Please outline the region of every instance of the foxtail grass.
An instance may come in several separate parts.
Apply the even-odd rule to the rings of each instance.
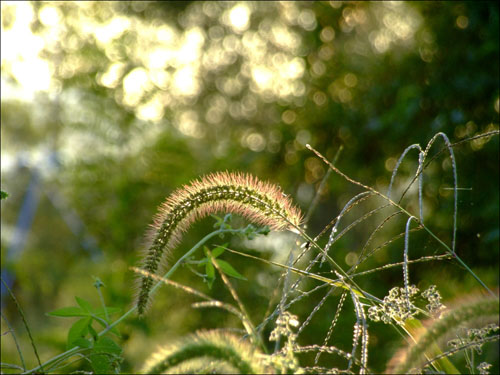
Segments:
[[[228,365],[239,373],[244,374],[262,374],[267,372],[265,366],[261,360],[261,356],[254,346],[234,335],[217,331],[201,331],[194,334],[189,335],[183,338],[176,343],[162,347],[147,360],[146,364],[141,372],[147,374],[154,374],[163,373],[169,371],[176,373],[180,370],[177,366],[181,365],[193,360],[203,360],[206,367],[214,360]]]
[[[161,206],[149,233],[150,245],[146,252],[142,267],[146,271],[152,274],[156,274],[159,268],[165,269],[166,265],[166,258],[180,241],[183,233],[187,231],[192,223],[209,215],[219,212],[228,212],[240,214],[256,224],[269,226],[272,230],[295,230],[301,224],[302,215],[278,186],[261,181],[249,174],[221,172],[205,176],[179,189],[169,196]],[[149,296],[154,281],[148,276],[143,276],[137,299],[138,314],[143,314],[148,306]]]
[[[484,322],[492,321],[498,324],[499,312],[499,302],[498,298],[484,297],[467,301],[461,301],[460,305],[455,308],[448,311],[439,319],[433,320],[431,324],[426,329],[422,329],[416,333],[416,342],[405,349],[398,352],[390,362],[387,372],[399,374],[421,369],[429,363],[429,359],[432,354],[429,349],[434,345],[442,338],[455,335],[459,327],[470,327],[473,322],[480,320]],[[437,355],[445,358],[446,356],[441,353]],[[449,356],[456,351],[450,351]]]

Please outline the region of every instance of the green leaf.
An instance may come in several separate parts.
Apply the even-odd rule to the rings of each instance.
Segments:
[[[96,374],[106,374],[111,373],[111,367],[110,358],[105,354],[96,354],[92,353],[94,354],[90,354],[89,358],[93,369]]]
[[[220,227],[222,225],[223,221],[224,220],[220,217],[214,214],[211,214],[211,215],[216,221],[216,222],[213,227],[216,228]]]
[[[113,307],[106,307],[106,309],[108,316],[118,313],[121,311],[121,308]],[[94,309],[93,312],[96,315],[100,317],[105,317],[106,315],[104,308],[100,308],[98,309]]]
[[[112,330],[108,331],[111,332],[116,335],[116,336],[121,337],[120,333],[118,331],[116,326],[110,329]],[[99,324],[104,328],[108,328],[109,327],[100,320],[96,319],[95,321]]]
[[[73,346],[78,346],[82,348],[87,348],[87,349],[92,347],[92,343],[90,340],[83,338],[78,338],[80,339],[76,339],[73,343]]]
[[[92,320],[92,317],[85,317],[75,322],[71,327],[68,332],[67,343],[67,349],[70,349],[75,346],[75,341],[79,339],[83,338],[87,335],[88,331],[88,327]]]
[[[201,259],[197,265],[200,266],[201,266],[207,263],[208,262],[208,258],[205,258]]]
[[[49,316],[64,317],[81,317],[90,316],[90,313],[85,311],[81,307],[77,307],[71,306],[73,307],[66,307],[58,309],[48,313],[45,314]]]
[[[6,199],[9,195],[9,194],[3,191],[0,191],[0,200]]]
[[[97,353],[107,353],[117,355],[121,355],[122,351],[123,351],[121,347],[109,337],[100,337],[97,341],[94,346],[94,352]]]
[[[211,279],[215,278],[215,270],[213,264],[209,262],[207,262],[205,267],[206,273],[207,278],[211,278]]]
[[[229,246],[228,245],[228,243],[226,243],[222,245],[215,248],[212,252],[212,256],[213,258],[217,258],[220,255],[225,251],[225,247]]]
[[[229,276],[239,279],[243,280],[247,280],[247,279],[232,267],[228,262],[219,259],[215,260],[215,261],[222,271]]]
[[[257,232],[261,234],[266,235],[270,233],[270,228],[269,226],[266,226],[259,228]]]
[[[210,289],[212,288],[213,283],[215,279],[215,269],[212,263],[207,261],[205,269],[206,271],[206,280]]]
[[[84,310],[90,314],[90,313],[92,310],[92,305],[87,301],[83,299],[76,296],[75,295],[75,299],[79,306]]]
[[[98,335],[94,328],[93,328],[91,324],[89,324],[88,327],[89,331],[94,339],[95,342],[98,338]]]
[[[91,365],[95,373],[101,374],[110,373],[112,369],[112,365],[115,360],[120,356],[122,352],[122,348],[111,339],[107,337],[100,337],[96,342],[93,349],[93,353],[88,357],[90,357]]]

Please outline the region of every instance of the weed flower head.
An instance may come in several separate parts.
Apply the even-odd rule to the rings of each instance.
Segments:
[[[259,225],[266,225],[275,230],[289,230],[296,231],[302,220],[301,212],[282,191],[278,186],[259,180],[250,174],[238,173],[220,172],[205,176],[175,191],[160,207],[149,234],[150,244],[148,248],[143,265],[143,270],[155,275],[159,267],[166,268],[163,254],[166,250],[168,256],[192,223],[209,215],[219,212],[231,212],[242,216]],[[153,282],[151,277],[143,276],[137,303],[139,314],[143,314],[146,308]]]

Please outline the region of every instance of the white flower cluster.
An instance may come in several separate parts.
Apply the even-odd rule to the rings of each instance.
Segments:
[[[391,323],[392,318],[399,324],[403,324],[409,318],[414,316],[418,311],[412,300],[419,290],[416,286],[412,285],[408,287],[408,293],[404,287],[395,287],[390,290],[388,295],[384,299],[382,304],[377,306],[373,306],[369,308],[368,313],[369,318],[374,321],[381,321],[387,324]]]
[[[299,364],[297,359],[294,354],[294,350],[297,346],[296,339],[297,341],[297,334],[293,332],[291,327],[297,327],[299,323],[297,316],[285,311],[276,319],[276,327],[271,333],[269,339],[271,341],[278,341],[281,336],[288,338],[283,348],[279,351],[270,356],[270,361],[273,366],[289,372],[291,371],[295,373],[299,368]]]
[[[429,312],[434,318],[438,319],[446,308],[446,306],[441,303],[441,298],[442,298],[437,290],[435,285],[431,285],[428,289],[421,293],[422,297],[427,299],[429,303],[425,306]]]
[[[454,349],[455,349],[468,344],[473,344],[472,347],[478,354],[482,354],[482,345],[484,344],[485,340],[490,334],[495,332],[499,330],[499,326],[493,323],[479,329],[475,328],[469,329],[466,332],[466,338],[459,338],[450,340],[447,344]]]
[[[478,370],[480,375],[485,375],[489,374],[489,370],[492,366],[492,365],[486,362],[481,362],[477,367]]]
[[[402,325],[408,319],[414,316],[418,313],[418,309],[414,303],[415,296],[418,294],[419,290],[415,285],[410,285],[407,290],[403,287],[395,287],[390,290],[388,295],[384,298],[383,303],[377,306],[373,306],[369,308],[368,313],[369,318],[374,321],[381,321],[388,324],[393,320]],[[432,285],[420,294],[422,298],[426,298],[429,303],[425,307],[434,318],[439,318],[446,307],[441,302],[442,298],[437,290],[435,285]]]

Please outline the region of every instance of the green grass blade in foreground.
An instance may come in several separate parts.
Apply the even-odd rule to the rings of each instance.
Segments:
[[[440,350],[435,352],[433,344],[437,346],[435,343],[439,338],[444,336],[448,333],[455,330],[460,326],[481,318],[491,318],[498,323],[499,309],[499,302],[498,297],[493,298],[483,297],[461,305],[445,314],[441,319],[437,320],[427,329],[426,329],[414,345],[410,346],[405,352],[399,354],[399,361],[395,357],[396,364],[393,370],[397,373],[406,373],[413,367],[418,368],[424,361],[425,356],[435,357],[443,354]],[[413,327],[407,327],[413,330],[419,328],[412,322]],[[444,362],[440,361],[441,365]]]
[[[350,291],[352,290],[357,296],[366,299],[377,302],[381,302],[380,299],[365,292],[361,292],[357,290],[351,288],[342,281],[336,281],[326,277],[312,273],[293,267],[289,266],[276,262],[264,259],[244,253],[228,248],[224,248],[228,251],[236,254],[263,262],[272,265],[277,266],[281,268],[290,270],[292,272],[324,282]]]

